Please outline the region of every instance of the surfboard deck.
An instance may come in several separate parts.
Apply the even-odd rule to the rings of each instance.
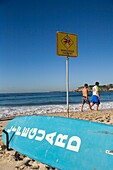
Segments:
[[[63,170],[113,170],[113,126],[89,121],[67,118],[47,116],[22,116],[12,119],[8,124],[4,130],[8,133],[9,141],[9,147],[33,159],[41,162],[50,166]],[[6,145],[6,135],[3,131],[2,138]]]

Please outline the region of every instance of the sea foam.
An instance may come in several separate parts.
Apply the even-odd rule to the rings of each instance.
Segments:
[[[9,116],[22,115],[27,114],[25,115],[42,114],[54,113],[63,112],[67,112],[67,106],[65,105],[44,105],[42,106],[26,106],[10,107],[5,107],[1,106],[0,109],[0,118]],[[113,109],[113,102],[102,102],[99,107],[99,110],[102,110]],[[76,112],[80,111],[81,104],[70,104],[69,107],[69,111],[72,112]],[[88,110],[88,106],[86,103],[84,106],[84,111]],[[92,108],[95,109],[95,106]]]

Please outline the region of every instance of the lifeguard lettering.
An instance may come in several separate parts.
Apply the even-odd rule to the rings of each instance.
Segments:
[[[65,134],[59,134],[56,132],[54,132],[46,134],[46,131],[41,129],[36,128],[32,128],[26,127],[22,128],[19,126],[16,128],[12,126],[11,127],[11,128],[7,130],[8,133],[15,132],[15,135],[19,135],[17,136],[28,138],[29,140],[33,140],[33,139],[37,141],[41,141],[40,142],[44,140],[45,139],[49,144],[54,145],[58,147],[65,148],[65,149],[77,152],[79,152],[80,147],[81,143],[81,141],[80,137],[76,136],[71,136],[69,139],[69,136]]]

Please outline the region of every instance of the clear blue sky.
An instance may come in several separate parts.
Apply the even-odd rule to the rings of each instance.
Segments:
[[[84,83],[93,84],[98,81],[102,84],[106,84],[113,83],[113,10],[113,0],[0,0],[0,92],[32,92],[56,90],[65,90],[66,78],[66,61],[65,57],[59,56],[56,55],[56,32],[58,31],[72,33],[78,35],[78,57],[76,58],[69,57],[69,82],[70,90],[72,90],[79,86],[83,85]]]

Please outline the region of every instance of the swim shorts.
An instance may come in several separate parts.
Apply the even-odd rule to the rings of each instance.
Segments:
[[[82,102],[83,106],[85,103],[90,104],[90,102],[88,98],[87,100],[85,96],[83,96],[82,98]]]
[[[94,95],[93,94],[91,101],[91,103],[99,105],[100,103],[100,99],[99,101],[98,96]]]

